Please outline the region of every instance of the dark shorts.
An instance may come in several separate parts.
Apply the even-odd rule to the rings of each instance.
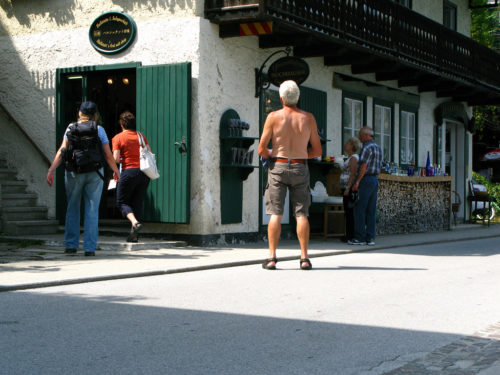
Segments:
[[[291,211],[294,216],[308,216],[311,202],[310,187],[310,179],[309,170],[307,164],[292,164],[276,162],[271,162],[268,172],[268,181],[265,192],[266,214],[273,215],[283,215],[286,194],[288,189],[290,191]]]

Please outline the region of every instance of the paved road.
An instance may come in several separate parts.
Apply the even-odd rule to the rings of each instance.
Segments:
[[[500,367],[500,302],[498,298],[500,281],[500,245],[497,239],[480,240],[382,250],[313,259],[314,271],[299,271],[297,261],[279,262],[279,271],[265,271],[256,265],[160,276],[110,281],[14,292],[0,293],[0,374],[88,374],[92,373],[191,374],[338,374],[342,375],[419,374],[464,374],[497,375]]]

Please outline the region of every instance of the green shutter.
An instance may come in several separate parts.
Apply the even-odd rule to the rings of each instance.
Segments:
[[[298,105],[299,108],[313,114],[316,120],[318,129],[322,134],[322,138],[326,138],[327,120],[327,96],[326,92],[302,86],[300,88],[300,97]],[[323,150],[323,156],[326,155],[326,145],[327,144],[323,143],[322,152]]]
[[[156,155],[160,178],[151,182],[147,193],[144,210],[145,221],[180,223],[189,223],[190,215],[190,173],[191,87],[191,63],[185,63],[181,64],[140,67],[137,70],[137,122],[138,130],[144,133],[152,150]],[[184,142],[187,148],[187,153],[180,153],[180,146],[175,144]]]
[[[300,88],[300,99],[298,104],[299,108],[313,114],[317,122],[318,130],[322,131],[322,157],[326,156],[327,115],[327,96],[326,92],[302,86]],[[309,217],[311,232],[322,232],[323,204],[312,204],[309,211]],[[317,181],[321,181],[327,187],[327,170],[316,164],[312,163],[309,165],[310,177],[310,185],[313,189]]]

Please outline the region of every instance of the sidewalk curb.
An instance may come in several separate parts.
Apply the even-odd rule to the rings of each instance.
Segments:
[[[201,266],[185,267],[172,269],[130,273],[101,276],[79,278],[62,280],[4,286],[0,286],[0,293],[4,292],[44,288],[48,287],[70,285],[94,282],[107,281],[133,278],[157,276],[172,274],[236,267],[261,264],[266,258],[261,259],[211,264]],[[486,236],[458,238],[456,239],[448,239],[436,240],[385,246],[378,245],[372,246],[357,246],[360,248],[349,250],[338,250],[315,254],[310,254],[308,258],[316,258],[341,255],[389,249],[430,245],[446,242],[450,242],[471,241],[479,239],[498,238],[500,234]],[[277,259],[280,261],[286,261],[299,260],[301,256],[288,256]]]

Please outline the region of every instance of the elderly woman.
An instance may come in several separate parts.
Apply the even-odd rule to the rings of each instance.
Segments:
[[[352,191],[351,189],[356,179],[359,157],[358,153],[362,145],[361,141],[356,137],[351,137],[346,143],[344,147],[344,153],[349,158],[345,161],[340,178],[340,186],[343,196],[343,201],[345,217],[345,241],[352,240],[354,237],[354,207],[356,200],[356,196],[357,192]]]

